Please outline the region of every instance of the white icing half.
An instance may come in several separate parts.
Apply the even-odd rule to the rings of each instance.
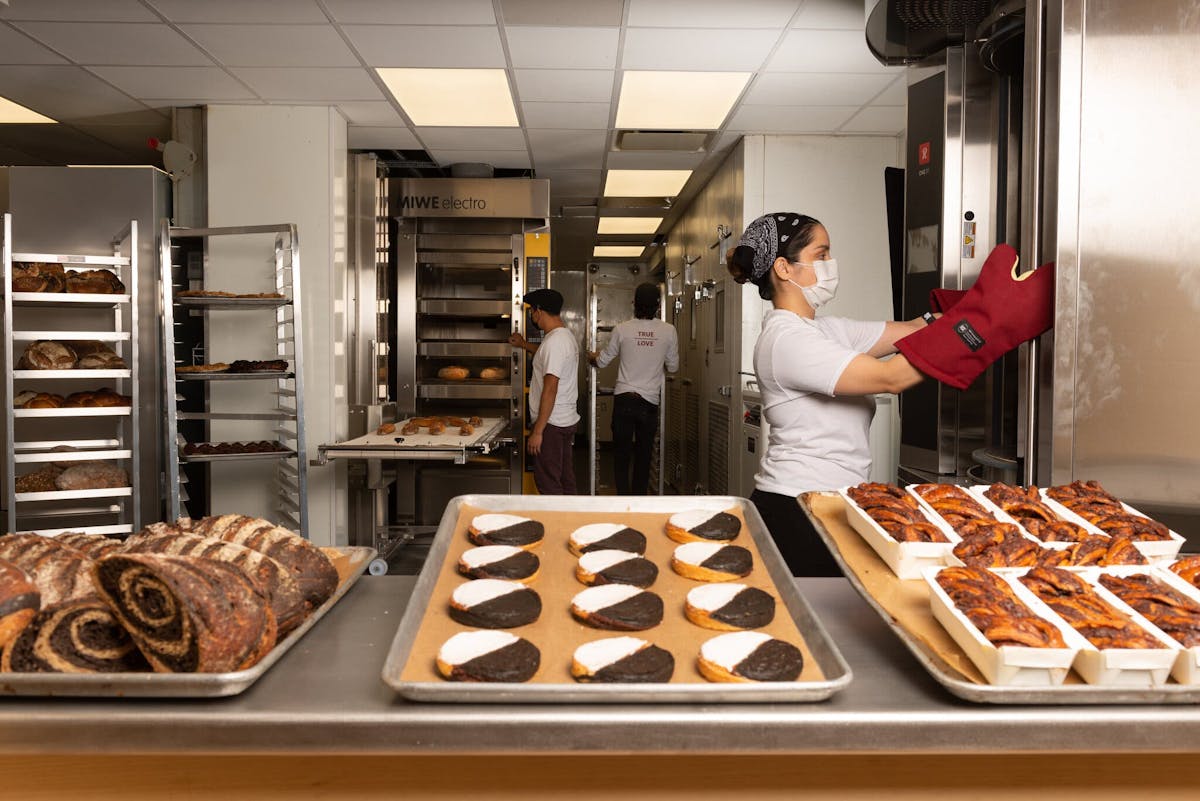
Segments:
[[[720,511],[702,510],[690,510],[673,514],[668,521],[670,525],[686,530],[689,530],[706,522],[717,515],[722,513]]]
[[[596,523],[583,526],[575,530],[570,536],[570,541],[578,546],[586,546],[607,538],[628,527],[622,524],[610,523]]]
[[[637,554],[613,549],[605,549],[587,553],[580,557],[579,566],[588,573],[596,574],[612,566],[628,560],[640,558]]]
[[[678,546],[674,551],[673,558],[682,563],[698,566],[727,545],[721,543],[693,542]]]
[[[519,524],[527,521],[530,519],[519,516],[504,514],[484,514],[476,516],[472,521],[471,526],[477,531],[483,533],[498,530]]]
[[[470,569],[501,561],[523,551],[515,546],[501,545],[490,545],[468,549],[460,556],[460,562]]]
[[[450,665],[461,665],[475,658],[513,644],[521,638],[511,633],[495,630],[464,631],[454,635],[441,646],[438,653],[438,659]]]
[[[693,607],[701,610],[710,612],[720,609],[730,602],[739,592],[746,589],[746,585],[738,583],[715,583],[701,585],[689,591],[686,598],[687,603]]]
[[[703,659],[730,671],[745,660],[755,649],[773,638],[763,632],[739,631],[713,637],[703,644],[700,652]]]
[[[635,586],[616,584],[610,584],[587,588],[576,595],[572,601],[572,606],[584,612],[594,612],[617,604],[645,591]]]
[[[515,581],[496,579],[477,579],[461,585],[454,590],[451,597],[453,602],[458,606],[468,608],[504,595],[514,592],[527,590],[525,585]]]
[[[593,641],[579,646],[574,653],[574,660],[593,673],[618,661],[640,650],[649,645],[647,641],[634,637],[614,637]]]

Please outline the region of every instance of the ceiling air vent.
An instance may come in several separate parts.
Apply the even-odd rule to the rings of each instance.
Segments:
[[[614,149],[618,151],[685,152],[704,152],[714,135],[712,131],[655,131],[623,130],[618,132]]]

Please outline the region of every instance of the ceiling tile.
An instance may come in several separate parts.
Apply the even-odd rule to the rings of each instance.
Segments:
[[[181,30],[209,52],[220,64],[233,67],[305,66],[320,67],[359,66],[359,61],[332,26],[294,25],[260,25],[248,24],[226,25],[191,24],[181,26]]]
[[[211,65],[211,60],[178,33],[165,24],[149,24],[94,22],[26,22],[18,25],[25,32],[79,64],[88,65],[139,65],[196,66]]]
[[[504,24],[511,25],[551,25],[592,27],[597,26],[620,26],[622,18],[622,0],[589,0],[585,3],[577,2],[548,2],[544,0],[501,0],[501,12]]]
[[[222,69],[215,67],[131,67],[117,66],[93,68],[95,73],[129,94],[141,98],[153,98],[163,100],[181,98],[216,101],[254,99],[254,94]]]
[[[872,99],[872,103],[878,105],[907,105],[908,99],[908,89],[906,76],[902,75],[890,84],[884,92]]]
[[[341,23],[431,25],[467,25],[496,24],[492,0],[443,0],[439,3],[426,0],[323,0],[335,20]]]
[[[612,151],[608,153],[606,165],[610,169],[693,169],[705,159],[706,153],[692,153],[636,151]]]
[[[347,144],[349,148],[366,149],[381,149],[414,150],[423,149],[416,137],[407,127],[367,127],[350,125],[347,130]]]
[[[511,169],[530,169],[530,160],[527,151],[479,150],[429,150],[430,155],[440,166],[447,166],[457,163],[481,163],[488,164],[496,168]]]
[[[860,31],[865,30],[865,8],[862,0],[810,0],[802,4],[799,14],[793,20],[792,28],[830,29],[850,29]]]
[[[520,68],[547,68],[582,69],[591,68],[610,69],[615,68],[620,30],[616,28],[552,27],[532,27],[506,26],[505,33],[513,66]]]
[[[37,0],[33,2],[18,0],[17,4],[0,7],[0,20],[53,20],[72,21],[159,22],[159,18],[137,0],[107,0],[100,2],[93,0]]]
[[[868,106],[862,110],[848,121],[840,130],[844,132],[898,134],[906,128],[906,108],[902,106]]]
[[[733,2],[726,0],[629,0],[629,10],[627,24],[632,27],[679,27],[683,20],[690,27],[705,28],[781,28],[787,25],[797,7],[797,0],[740,0]]]
[[[404,126],[405,122],[389,101],[364,101],[362,102],[343,102],[336,104],[351,125],[392,126]]]
[[[262,98],[274,101],[301,100],[325,100],[333,102],[360,100],[382,100],[383,95],[366,70],[359,68],[239,68],[231,71],[240,79],[249,85]]]
[[[795,106],[769,106],[745,105],[738,110],[728,125],[727,129],[751,133],[826,133],[836,131],[857,111],[859,107]]]
[[[495,27],[479,27],[355,25],[343,28],[354,46],[368,65],[378,67],[441,67],[450,68],[505,67],[506,62],[498,31]]]
[[[66,60],[14,28],[0,24],[0,64],[66,64]]]
[[[894,79],[886,75],[819,73],[765,73],[758,78],[745,96],[744,102],[748,104],[777,105],[863,105],[872,100]]]
[[[202,0],[150,0],[151,4],[166,17],[175,23],[245,23],[249,24],[328,23],[328,19],[314,0]]]
[[[779,33],[773,30],[717,30],[632,28],[625,32],[621,66],[625,69],[648,69],[722,71],[751,71],[759,69],[778,39]]]
[[[600,191],[602,171],[598,169],[588,170],[542,170],[538,169],[537,178],[549,179],[551,194],[562,196],[597,196]]]
[[[771,71],[871,73],[896,74],[903,71],[903,67],[885,67],[872,56],[866,44],[863,30],[803,30],[797,29],[787,33],[781,46],[768,63],[767,69]]]
[[[611,102],[615,70],[598,70],[522,69],[514,71],[520,99],[526,101]]]
[[[523,132],[518,128],[468,128],[446,127],[421,127],[416,129],[417,134],[429,149],[452,150],[519,150],[524,152],[527,148]]]
[[[50,65],[46,66],[0,66],[0,84],[6,98],[59,121],[70,121],[144,109],[143,105],[121,93],[81,67]]]
[[[608,135],[607,131],[587,131],[536,129],[528,132],[534,162],[539,169],[598,169],[602,166]]]
[[[607,130],[610,113],[610,103],[555,102],[527,102],[521,104],[526,128],[593,129]]]

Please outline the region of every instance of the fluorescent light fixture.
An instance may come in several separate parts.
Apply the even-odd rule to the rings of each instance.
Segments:
[[[503,69],[434,69],[412,68],[376,68],[378,74],[415,126],[472,127],[517,127],[518,121],[506,74]]]
[[[664,218],[660,217],[603,217],[599,219],[597,233],[602,235],[607,234],[654,234]]]
[[[593,257],[600,258],[639,258],[644,250],[644,246],[638,245],[631,246],[625,245],[599,245],[594,246]]]
[[[608,171],[604,191],[605,197],[675,197],[686,183],[692,172],[691,170],[649,170],[616,169]]]
[[[57,121],[33,111],[6,98],[0,96],[0,123],[35,123],[40,124],[57,123]]]
[[[620,129],[719,129],[751,77],[750,72],[694,72],[624,71],[616,118],[616,127]]]

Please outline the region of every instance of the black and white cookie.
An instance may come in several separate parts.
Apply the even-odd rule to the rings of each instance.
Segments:
[[[674,541],[684,543],[698,541],[709,541],[728,542],[734,540],[740,532],[741,522],[737,517],[726,512],[718,512],[699,510],[691,510],[673,514],[669,519],[666,526],[666,534]]]
[[[678,574],[686,578],[709,582],[724,582],[749,575],[753,568],[753,557],[748,549],[738,546],[712,542],[691,542],[676,546],[671,561],[671,568]]]
[[[467,549],[460,557],[457,567],[459,573],[472,579],[501,579],[528,582],[533,580],[539,571],[540,561],[535,554],[512,545],[493,545]]]
[[[673,674],[674,659],[671,653],[640,638],[625,636],[592,641],[579,646],[574,653],[571,669],[572,676],[579,682],[613,683],[637,683],[668,682]]]
[[[785,641],[773,638],[762,632],[740,631],[713,637],[701,646],[698,662],[699,671],[707,680],[719,682],[795,681],[803,669],[804,660],[800,649]]]
[[[537,647],[527,640],[507,632],[497,631],[469,631],[455,634],[442,645],[436,656],[437,667],[442,676],[452,681],[483,682],[523,682],[529,680],[536,672],[540,664],[540,653]]]
[[[585,624],[596,628],[625,631],[648,630],[662,622],[664,609],[662,598],[654,593],[631,585],[617,584],[608,584],[589,588],[577,594],[571,602],[571,614]]]
[[[641,532],[618,523],[595,523],[580,527],[571,533],[568,542],[569,550],[577,556],[593,551],[602,550],[622,550],[640,555],[645,553],[646,545],[646,538]]]
[[[449,608],[449,616],[460,624],[487,629],[511,628],[526,625],[537,620],[543,607],[538,592],[518,582],[495,579],[479,579],[461,584],[452,593]]]
[[[720,630],[737,630],[758,628],[768,624],[773,620],[775,611],[775,598],[763,590],[738,583],[704,584],[689,591],[685,603],[685,615],[692,622],[701,627]]]
[[[476,516],[471,522],[468,529],[468,537],[475,545],[509,545],[525,549],[537,546],[544,539],[544,527],[541,522],[516,515],[490,513]]]
[[[585,585],[624,584],[645,588],[651,586],[657,578],[658,567],[651,561],[631,552],[610,549],[587,552],[580,557],[575,572],[577,579]]]

